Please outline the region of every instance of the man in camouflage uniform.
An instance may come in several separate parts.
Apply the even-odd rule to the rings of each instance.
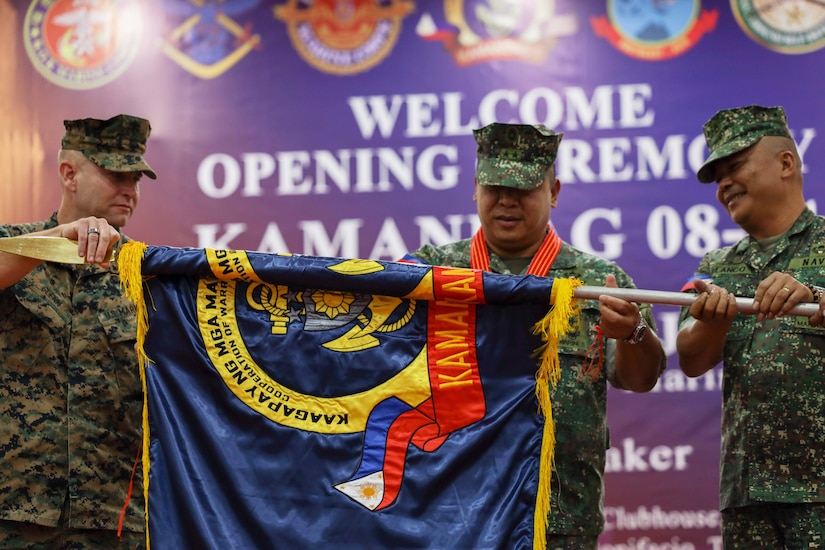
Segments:
[[[825,343],[821,312],[807,319],[785,314],[800,302],[823,302],[821,285],[825,280],[825,220],[807,208],[803,195],[802,163],[781,107],[752,106],[719,111],[703,126],[710,156],[697,173],[700,183],[717,182],[716,196],[730,216],[748,235],[734,245],[706,253],[686,290],[700,293],[690,308],[683,308],[677,346],[682,370],[690,377],[700,376],[723,361],[723,406],[720,504],[724,547],[728,549],[825,548],[825,373],[822,356]],[[735,296],[754,296],[755,315],[737,314]]]
[[[602,499],[605,452],[609,445],[606,412],[607,380],[616,387],[639,392],[650,391],[666,366],[666,358],[657,335],[649,304],[642,307],[615,297],[601,296],[599,300],[583,301],[579,327],[560,342],[561,378],[551,398],[557,441],[551,492],[551,509],[547,534],[547,549],[581,550],[597,548],[597,540],[604,527]],[[435,265],[477,268],[505,274],[531,274],[562,278],[575,277],[590,285],[633,287],[632,279],[614,263],[580,251],[561,241],[548,223],[551,211],[557,204],[560,182],[555,176],[554,162],[562,135],[540,126],[495,123],[473,132],[479,147],[474,196],[482,228],[473,238],[442,246],[425,245],[411,254],[414,258]],[[597,338],[597,325],[606,338],[604,368],[584,375],[587,350]]]
[[[130,488],[130,480],[141,443],[142,391],[135,354],[136,320],[133,306],[122,293],[115,268],[105,260],[115,246],[128,240],[119,233],[134,211],[139,199],[139,181],[143,173],[155,180],[156,175],[142,157],[150,130],[149,121],[121,114],[109,120],[86,119],[67,121],[57,164],[63,193],[58,211],[44,222],[0,226],[0,238],[28,234],[69,238],[78,242],[78,253],[87,263],[75,265],[53,263],[0,252],[0,483],[0,548],[143,548],[144,542],[143,494],[139,468],[124,519],[122,542],[117,537],[118,522]]]

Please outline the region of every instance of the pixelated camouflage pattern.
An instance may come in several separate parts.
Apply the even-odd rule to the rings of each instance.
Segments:
[[[782,107],[765,107],[753,105],[745,107],[718,111],[703,127],[707,145],[711,154],[697,172],[697,178],[702,183],[709,183],[714,181],[714,174],[712,168],[713,163],[723,158],[744,150],[758,142],[764,136],[777,136],[791,138],[785,113]]]
[[[739,314],[728,331],[724,349],[722,439],[720,497],[721,509],[746,506],[762,502],[807,503],[825,501],[825,403],[825,328],[809,326],[807,318],[794,316],[758,321],[756,317]],[[734,245],[710,252],[701,260],[697,273],[713,276],[713,283],[740,297],[753,297],[759,283],[774,271],[788,273],[798,280],[820,286],[825,285],[825,219],[806,209],[770,252],[764,253],[754,239],[746,237]],[[693,322],[686,309],[682,308],[680,324]]]
[[[50,549],[71,550],[144,550],[146,546],[146,538],[144,533],[129,531],[124,529],[119,536],[116,530],[67,529],[62,526],[53,527],[13,522],[0,522],[0,549]]]
[[[477,156],[476,179],[479,185],[501,186],[529,190],[537,188],[543,183],[547,169],[554,163],[563,134],[554,132],[543,125],[530,125],[494,123],[473,131],[477,144]]]
[[[825,506],[819,503],[812,504],[762,503],[757,505],[739,509],[730,509],[722,511],[722,522],[723,548],[727,550],[753,550],[755,541],[759,541],[758,548],[781,548],[820,549],[825,548]]]
[[[146,144],[151,132],[149,120],[122,114],[106,120],[102,120],[90,118],[64,121],[66,132],[63,137],[61,145],[63,149],[80,151],[100,168],[117,172],[142,172],[152,179],[156,179],[157,175],[143,158],[146,148]]]
[[[560,343],[559,357],[562,373],[556,389],[551,398],[557,438],[554,470],[551,489],[551,510],[547,535],[597,536],[603,531],[604,523],[602,512],[605,453],[610,444],[606,415],[608,378],[615,386],[615,341],[607,338],[605,366],[597,380],[581,374],[586,352],[595,339],[600,316],[598,300],[584,300],[578,330],[566,336]],[[615,275],[619,287],[634,288],[631,278],[613,262],[582,252],[565,243],[547,275],[556,278],[577,277],[587,285],[603,286],[607,274]],[[457,267],[470,267],[470,239],[438,247],[426,244],[411,254],[430,264]],[[503,260],[491,251],[491,271],[498,273],[510,273]],[[643,305],[641,309],[643,316],[654,331],[656,327],[649,305]]]
[[[98,266],[44,263],[12,287],[0,291],[0,447],[0,519],[57,526],[64,500],[69,495],[67,527],[116,530],[120,513],[126,500],[132,469],[141,445],[142,391],[134,348],[136,337],[136,318],[133,304],[123,295],[114,264],[107,271]],[[144,529],[141,471],[139,467],[123,528],[141,533]],[[56,213],[48,221],[30,224],[0,226],[0,237],[14,236],[57,226]]]

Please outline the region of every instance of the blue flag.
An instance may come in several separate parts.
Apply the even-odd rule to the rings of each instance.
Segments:
[[[388,262],[202,249],[180,249],[129,243],[117,257],[126,292],[138,305],[140,356],[145,358],[144,473],[147,508],[147,541],[153,549],[301,549],[321,546],[339,549],[507,549],[543,547],[552,444],[537,398],[537,350],[548,344],[533,329],[551,311],[560,311],[568,323],[571,310],[551,304],[552,279],[495,275],[474,270]]]

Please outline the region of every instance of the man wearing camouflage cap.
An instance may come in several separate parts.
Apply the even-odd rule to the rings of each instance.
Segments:
[[[597,301],[585,301],[577,330],[565,337],[560,344],[561,378],[553,395],[553,416],[557,433],[547,540],[547,549],[596,549],[598,536],[603,531],[602,495],[605,454],[608,439],[606,419],[606,384],[638,392],[651,390],[666,365],[666,358],[657,335],[649,305],[638,306],[615,297],[603,296]],[[557,206],[560,182],[555,176],[555,159],[562,136],[541,125],[502,124],[494,123],[473,132],[478,145],[474,194],[481,227],[472,238],[440,246],[424,245],[406,258],[436,265],[471,268],[507,274],[529,274],[562,278],[575,277],[590,285],[633,287],[632,279],[614,263],[583,252],[562,241],[549,223],[551,209]],[[585,357],[588,348],[597,338],[597,325],[607,340],[601,353],[605,368],[585,371],[592,358]]]
[[[708,252],[684,290],[699,293],[695,303],[682,311],[677,347],[682,370],[690,377],[700,376],[723,361],[723,398],[721,483],[722,532],[725,549],[782,548],[825,548],[825,384],[822,354],[825,344],[822,310],[825,279],[825,220],[807,208],[803,194],[802,163],[781,107],[750,106],[719,111],[703,127],[710,155],[697,174],[701,183],[717,182],[716,196],[733,221],[748,234],[734,245]],[[819,302],[821,311],[809,318],[786,315],[791,308],[802,302]],[[754,297],[755,315],[737,314],[736,296]]]
[[[139,467],[130,490],[130,481],[141,444],[142,393],[135,353],[136,321],[133,305],[123,295],[115,268],[106,260],[111,251],[128,239],[119,232],[131,217],[140,198],[139,181],[144,174],[153,179],[157,176],[143,158],[150,131],[149,121],[123,114],[109,119],[67,120],[57,163],[63,195],[58,210],[46,221],[0,227],[0,238],[28,234],[76,239],[81,264],[61,264],[0,252],[0,445],[0,548],[23,548],[143,548],[144,542],[143,494]],[[121,510],[129,499],[124,518],[121,543],[117,533]]]

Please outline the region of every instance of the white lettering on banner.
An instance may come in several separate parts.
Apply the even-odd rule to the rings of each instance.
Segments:
[[[358,243],[359,230],[363,223],[363,219],[348,219],[340,221],[331,240],[328,235],[322,221],[318,220],[298,222],[298,226],[303,230],[303,249],[305,254],[319,256],[356,258],[360,257]]]
[[[685,375],[678,369],[670,370],[666,370],[650,393],[662,392],[667,393],[697,392],[697,391],[720,392],[722,387],[723,373],[721,368],[716,368],[699,377],[692,378]]]
[[[302,151],[258,152],[241,154],[240,159],[225,153],[213,153],[204,158],[198,166],[197,179],[201,192],[209,198],[224,199],[235,196],[256,197],[265,195],[267,182],[277,195],[292,195],[329,194],[334,187],[340,193],[368,193],[401,190],[412,191],[417,183],[432,190],[448,190],[458,185],[460,171],[458,146],[454,144],[435,144],[420,150],[411,146],[350,149]],[[705,158],[704,138],[699,134],[688,144],[686,135],[666,135],[660,148],[654,137],[646,136],[599,138],[589,141],[568,137],[560,143],[557,159],[558,177],[565,184],[604,182],[631,182],[691,179]],[[816,134],[814,129],[803,129],[800,155]]]
[[[333,185],[342,193],[388,192],[398,188],[408,191],[412,190],[415,181],[432,190],[443,190],[455,187],[459,180],[458,152],[455,145],[434,144],[420,151],[414,147],[362,149],[330,151],[282,151],[271,155],[267,153],[245,153],[240,161],[229,154],[215,153],[208,156],[199,164],[197,175],[199,189],[209,198],[224,199],[238,194],[242,197],[258,197],[266,194],[262,183],[277,172],[277,185],[272,185],[276,195],[292,195],[329,194]]]
[[[657,542],[649,537],[630,537],[624,542],[606,543],[599,543],[598,550],[696,550],[694,544],[688,541],[683,541],[678,537],[672,537],[668,540],[663,542]],[[716,535],[707,537],[706,542],[711,550],[723,550],[722,539],[721,535]]]
[[[289,246],[275,222],[269,222],[261,236],[257,250],[261,252],[297,252],[305,254],[319,253],[323,250],[334,256],[345,255],[343,251],[354,251],[352,257],[397,260],[396,252],[413,250],[425,244],[441,245],[472,236],[480,225],[477,214],[450,214],[441,219],[431,216],[414,217],[412,221],[419,229],[419,242],[405,244],[396,219],[385,219],[377,237],[368,247],[362,249],[359,244],[365,220],[341,220],[336,223],[345,226],[332,229],[333,238],[329,238],[325,226],[336,222],[317,220],[296,221],[294,226],[303,231],[303,250],[296,241]],[[698,259],[715,244],[726,246],[736,242],[744,235],[739,228],[721,230],[715,226],[719,216],[712,205],[698,204],[688,209],[682,218],[674,208],[665,206],[655,207],[648,217],[647,226],[648,248],[653,255],[661,259],[669,259],[684,250]],[[622,209],[592,208],[580,213],[571,224],[570,243],[579,249],[613,260],[620,259],[627,236],[622,231]],[[232,240],[247,233],[248,225],[242,222],[221,224],[210,223],[194,225],[192,230],[197,236],[198,246],[206,248],[232,248]],[[598,233],[594,230],[602,222],[615,231]],[[816,213],[816,201],[808,200],[807,206]]]
[[[459,92],[394,95],[355,96],[348,98],[348,103],[362,137],[366,140],[372,139],[377,131],[386,140],[394,134],[400,122],[403,126],[403,136],[408,138],[467,135],[474,129],[495,122],[521,122],[527,124],[542,124],[558,130],[637,128],[653,126],[654,113],[648,104],[653,95],[650,84],[605,85],[596,87],[589,98],[583,87],[569,87],[559,91],[542,87],[531,89],[521,95],[517,90],[498,89],[488,92],[479,102],[477,112],[466,117],[463,105],[464,95]],[[401,123],[402,111],[405,118]],[[613,105],[618,105],[617,113]]]
[[[571,244],[582,251],[601,256],[607,259],[615,259],[621,256],[622,250],[622,243],[626,240],[626,236],[620,233],[600,235],[596,238],[604,245],[598,249],[593,246],[591,231],[594,222],[601,220],[607,221],[612,229],[617,230],[621,229],[621,210],[617,208],[610,209],[602,208],[593,208],[585,211],[576,218],[571,227],[570,236]]]
[[[420,244],[412,248],[405,242],[394,219],[386,217],[373,243],[369,258],[397,260],[408,252],[424,244],[433,244],[437,246],[460,240],[465,232],[473,233],[481,226],[476,214],[445,216],[446,227],[434,216],[422,216],[413,218],[414,224],[419,227]],[[305,220],[295,223],[303,234],[302,254],[340,257],[362,257],[359,245],[363,219],[342,219],[336,227],[331,238],[322,220]],[[246,232],[247,223],[229,223],[222,226],[218,224],[201,224],[193,226],[193,231],[197,235],[198,247],[207,248],[232,249],[232,240]],[[288,247],[277,222],[269,222],[255,251],[267,253],[288,253],[296,247]]]
[[[717,227],[721,217],[716,207],[708,204],[698,204],[688,208],[683,217],[671,206],[660,206],[653,209],[647,219],[646,232],[649,250],[656,258],[669,259],[684,251],[695,257],[700,258],[707,252],[720,246],[733,244],[745,236],[742,230],[721,230]],[[585,211],[578,215],[571,225],[570,240],[572,245],[586,252],[612,260],[616,260],[621,257],[626,235],[619,232],[622,228],[622,211],[618,208],[594,208]],[[594,234],[592,229],[600,221],[605,221],[609,227],[618,232]],[[602,246],[593,246],[597,240]]]
[[[461,239],[461,234],[472,234],[481,225],[476,214],[445,216],[446,226],[433,216],[422,216],[413,218],[414,224],[419,227],[420,245],[411,247],[403,238],[394,218],[385,218],[372,244],[368,258],[397,260],[422,244],[442,245]],[[336,257],[363,258],[359,244],[364,220],[360,218],[341,219],[330,234],[322,220],[306,220],[295,222],[302,235],[302,254]],[[223,225],[217,224],[201,224],[193,226],[198,242],[198,247],[205,248],[231,249],[233,239],[246,233],[248,225],[244,223],[228,223]],[[267,253],[289,253],[297,247],[289,247],[277,223],[269,221],[255,251]]]
[[[357,251],[355,257],[362,257],[370,251],[370,259],[398,259],[387,251],[410,250],[425,244],[443,245],[472,235],[480,225],[476,214],[451,214],[443,217],[443,222],[431,216],[415,217],[413,221],[420,229],[418,242],[407,249],[401,239],[396,221],[386,222],[379,236],[369,247],[362,250],[359,245],[364,219],[353,225],[347,218],[339,221],[346,229],[335,228],[333,232],[338,236],[331,240],[322,236],[325,232],[323,224],[336,223],[331,221],[307,220],[295,222],[295,226],[304,231],[303,244],[312,247],[301,249],[298,243],[287,244],[275,221],[268,224],[260,240],[259,252],[301,251],[304,255],[339,247],[338,254],[345,250]],[[648,217],[647,228],[648,246],[653,256],[668,260],[684,249],[693,256],[700,257],[716,243],[727,245],[739,240],[742,234],[741,230],[720,230],[715,226],[719,216],[711,205],[700,204],[690,207],[682,220],[674,208],[664,206],[655,208]],[[593,208],[581,212],[571,224],[570,244],[584,251],[612,260],[617,260],[623,255],[623,245],[628,237],[621,231],[623,224],[621,208]],[[231,248],[233,239],[248,232],[248,224],[241,222],[223,225],[209,223],[192,226],[200,247],[213,248]],[[614,231],[596,232],[599,226],[606,226]],[[816,201],[809,201],[808,206],[816,213]]]
[[[641,530],[707,529],[719,529],[721,525],[721,518],[719,510],[663,510],[658,504],[651,507],[641,506],[633,510],[629,510],[622,506],[616,507],[605,507],[604,511],[605,523],[605,531]]]
[[[664,351],[667,357],[676,353],[676,340],[678,333],[678,323],[680,311],[677,308],[676,311],[660,311],[657,320],[657,329],[662,345]],[[657,384],[661,383],[661,377]],[[671,306],[670,307],[675,308],[678,306]]]
[[[646,181],[652,179],[684,179],[692,175],[704,161],[704,136],[695,136],[689,146],[689,151],[696,147],[700,153],[695,155],[685,154],[686,135],[672,135],[666,137],[660,150],[653,138],[645,136],[601,138],[591,141],[569,138],[564,139],[560,144],[557,157],[558,178],[565,183],[576,183]],[[686,160],[690,167],[690,172],[686,167]],[[594,160],[594,152],[599,154]]]
[[[657,541],[648,537],[630,537],[624,542],[605,544],[599,543],[598,550],[696,550],[694,544],[688,541],[683,541],[678,537],[672,537],[666,541]]]
[[[439,246],[451,243],[465,238],[462,228],[466,223],[469,227],[469,235],[474,234],[480,226],[480,221],[477,215],[473,214],[469,215],[450,215],[445,217],[446,224],[449,228],[449,232],[445,227],[435,216],[422,216],[414,218],[414,222],[419,228],[419,247],[425,244],[432,244],[435,246]]]
[[[656,446],[650,449],[645,446],[637,446],[634,438],[626,438],[622,440],[621,448],[613,447],[606,450],[606,464],[605,471],[609,473],[628,472],[641,472],[652,471],[661,472],[674,470],[679,471],[686,470],[688,466],[687,457],[693,453],[694,449],[691,445],[678,445],[674,447],[663,445]]]

